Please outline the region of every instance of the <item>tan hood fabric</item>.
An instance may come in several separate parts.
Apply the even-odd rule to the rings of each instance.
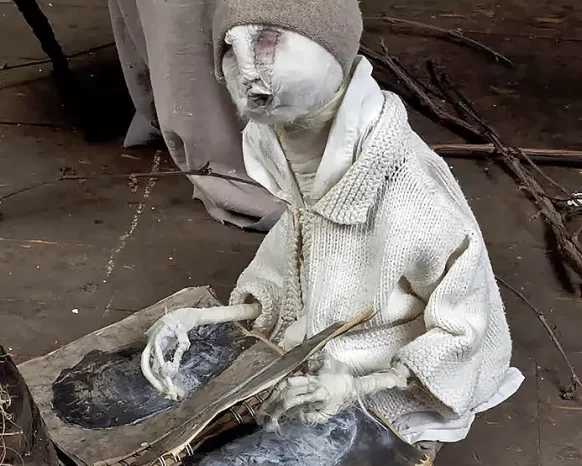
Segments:
[[[357,0],[217,0],[213,26],[213,37],[215,72],[219,82],[223,80],[221,65],[224,48],[224,38],[227,31],[233,27],[242,25],[259,24],[278,27],[294,31],[320,44],[338,59],[344,70],[344,76],[348,75],[358,51],[363,28],[362,17]]]
[[[212,39],[211,26],[216,0],[193,1],[189,0],[157,1],[152,0],[108,0],[114,35],[124,76],[137,112],[125,140],[125,146],[147,144],[153,137],[161,135],[178,167],[183,171],[199,168],[209,162],[213,171],[248,179],[243,162],[241,146],[242,122],[237,120],[235,108],[226,89],[216,81],[213,71]],[[215,178],[196,176],[188,176],[194,187],[194,198],[201,200],[210,214],[219,221],[236,225],[240,227],[268,231],[281,213],[282,205],[262,188]]]

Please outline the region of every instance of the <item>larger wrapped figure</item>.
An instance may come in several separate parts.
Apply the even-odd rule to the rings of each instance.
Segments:
[[[250,119],[243,134],[244,159],[248,174],[288,205],[286,212],[266,237],[248,268],[241,274],[228,307],[210,310],[182,309],[163,318],[151,332],[151,342],[159,361],[145,372],[161,390],[167,390],[178,367],[180,351],[188,344],[186,333],[192,326],[234,320],[254,320],[254,327],[287,349],[338,321],[348,320],[370,306],[376,313],[370,321],[327,345],[312,375],[290,378],[279,386],[261,410],[270,425],[284,415],[308,423],[324,423],[352,405],[360,403],[381,413],[410,442],[455,442],[465,438],[476,415],[504,401],[518,389],[524,377],[510,365],[512,345],[504,308],[478,223],[446,163],[429,148],[409,126],[406,110],[398,96],[381,90],[371,74],[373,68],[365,58],[357,55],[363,25],[357,0],[219,0],[215,16],[214,29],[216,74],[227,86],[241,114]],[[178,358],[165,363],[159,356],[178,345]]]

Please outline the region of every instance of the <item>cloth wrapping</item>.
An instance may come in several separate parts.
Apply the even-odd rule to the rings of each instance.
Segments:
[[[109,0],[110,15],[116,44],[126,83],[137,111],[125,139],[125,146],[146,144],[156,138],[163,138],[176,164],[183,171],[200,168],[208,162],[214,172],[232,175],[248,179],[242,159],[241,138],[242,123],[237,119],[236,112],[226,89],[217,82],[214,73],[212,38],[211,27],[215,4],[215,0],[203,0],[195,2],[184,0],[157,1],[153,0]],[[276,222],[283,208],[274,197],[261,188],[211,177],[188,176],[194,185],[194,197],[202,201],[208,211],[215,219],[242,227],[266,231]]]

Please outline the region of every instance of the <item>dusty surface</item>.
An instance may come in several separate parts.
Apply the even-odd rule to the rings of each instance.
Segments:
[[[223,299],[261,240],[261,235],[245,233],[212,221],[199,204],[190,200],[191,188],[185,179],[161,179],[155,182],[141,181],[136,189],[121,181],[68,182],[46,187],[12,198],[0,206],[0,340],[19,361],[41,355],[150,304],[185,286],[211,284]],[[428,57],[444,68],[509,142],[526,146],[582,149],[580,130],[582,123],[582,7],[564,1],[512,0],[479,3],[457,0],[442,2],[408,0],[405,5],[365,0],[366,15],[386,14],[447,27],[461,27],[516,62],[514,71],[492,64],[478,53],[439,40],[386,35],[387,46],[418,74],[424,73],[424,62]],[[562,401],[558,389],[569,381],[564,365],[533,313],[521,302],[503,289],[515,344],[515,363],[527,376],[524,386],[511,401],[480,418],[466,441],[444,449],[436,465],[549,466],[582,464],[582,432],[579,428],[582,400]],[[97,144],[87,144],[61,105],[48,76],[49,67],[45,65],[0,72],[0,193],[57,176],[63,168],[85,173],[148,171],[159,162],[162,168],[173,167],[165,154],[158,160],[151,151],[122,151],[119,138]],[[548,314],[573,362],[582,373],[582,299],[564,287],[534,208],[517,190],[512,180],[497,167],[467,161],[451,163],[481,223],[497,274],[518,288]],[[113,48],[74,60],[74,68],[95,93],[89,101],[105,136],[121,135],[128,117],[126,99]],[[68,54],[112,41],[105,0],[41,2]],[[18,64],[44,56],[12,4],[0,0],[0,63]],[[429,142],[456,142],[454,136],[413,114],[413,126]],[[550,173],[573,191],[582,188],[581,170],[551,169]],[[373,41],[380,30],[375,26],[366,40]]]

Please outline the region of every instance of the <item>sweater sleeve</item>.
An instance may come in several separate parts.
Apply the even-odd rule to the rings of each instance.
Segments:
[[[443,271],[440,276],[433,284],[417,283],[426,299],[424,318],[426,332],[402,348],[396,355],[395,362],[403,363],[432,395],[447,409],[443,414],[461,416],[491,395],[490,391],[495,389],[496,380],[488,380],[483,362],[485,354],[497,354],[501,357],[495,361],[500,370],[508,363],[511,343],[505,337],[506,333],[499,323],[505,321],[494,314],[504,312],[502,303],[480,231],[476,229],[463,232],[442,232],[457,238],[455,251],[433,260],[427,260],[427,252],[437,253],[436,249],[428,248],[415,259],[422,264],[417,268],[434,267]]]
[[[284,277],[284,252],[286,225],[288,221],[288,214],[286,210],[278,222],[265,237],[255,256],[249,265],[240,276],[230,298],[230,305],[247,303],[257,301],[261,304],[261,313],[254,323],[254,328],[267,335],[271,333],[277,321],[282,299],[282,292]]]

